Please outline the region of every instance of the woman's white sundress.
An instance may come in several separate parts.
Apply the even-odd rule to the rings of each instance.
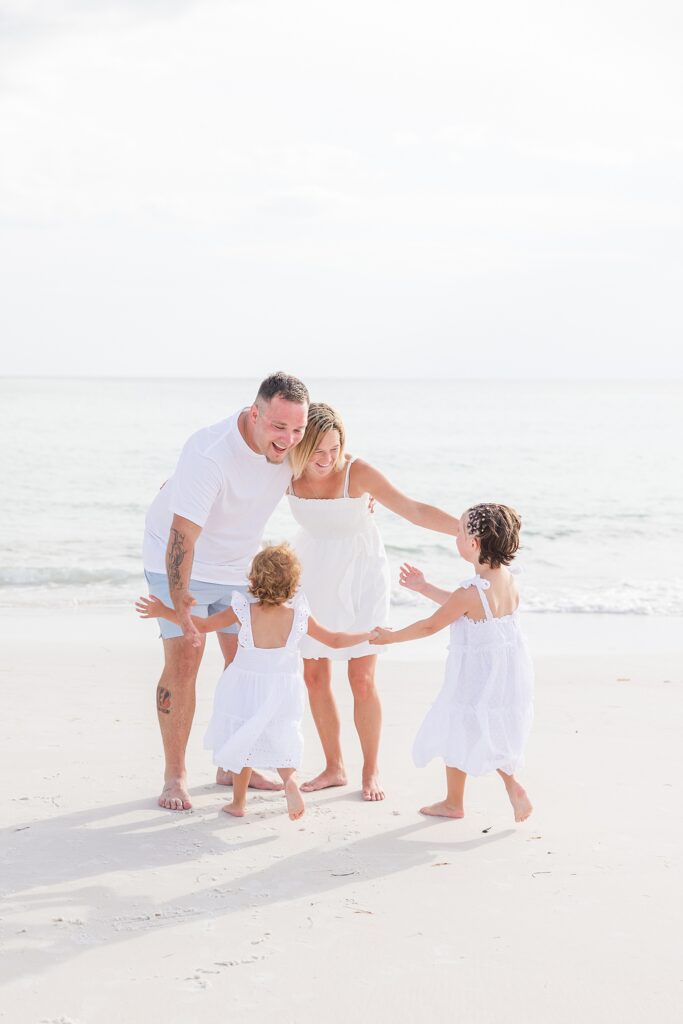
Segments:
[[[204,747],[213,750],[213,762],[225,770],[237,772],[248,766],[261,769],[300,768],[303,751],[303,738],[301,726],[305,704],[305,686],[301,672],[300,643],[307,630],[308,608],[305,596],[300,592],[295,599],[293,624],[285,646],[271,649],[255,647],[252,636],[250,603],[243,594],[234,591],[231,605],[240,622],[237,653],[233,661],[219,678],[214,698],[213,713],[204,738]]]
[[[350,459],[347,465],[343,497],[335,499],[303,499],[289,491],[289,502],[292,513],[300,528],[292,543],[302,564],[302,587],[309,602],[311,614],[322,626],[333,631],[364,632],[389,622],[390,574],[385,549],[378,529],[368,506],[368,493],[357,498],[349,497],[349,472],[354,459]],[[366,642],[352,647],[333,649],[306,635],[300,645],[303,658],[327,658],[344,661],[378,653],[381,649]]]
[[[414,742],[413,755],[416,766],[422,767],[435,758],[443,758],[446,765],[476,776],[499,769],[508,774],[515,774],[522,762],[524,749],[533,721],[533,666],[516,612],[496,619],[492,614],[485,592],[491,584],[478,575],[460,584],[464,589],[474,585],[479,592],[486,618],[478,623],[462,616],[451,625],[449,649],[442,688],[420,727]]]

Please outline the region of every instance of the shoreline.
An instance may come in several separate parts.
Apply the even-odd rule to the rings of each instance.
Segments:
[[[680,656],[683,661],[682,616],[657,615],[524,611],[519,615],[523,630],[527,636],[533,657],[591,655]],[[130,608],[118,606],[81,606],[50,608],[2,607],[6,633],[33,644],[37,632],[48,638],[56,637],[65,630],[83,630],[94,639],[116,637],[127,646],[139,642],[145,646],[157,637],[154,623],[138,619],[131,600]],[[389,646],[381,656],[381,661],[443,661],[446,656],[449,633],[447,629],[423,640]],[[395,629],[431,614],[430,604],[425,601],[424,608],[404,607],[392,608],[391,624]]]

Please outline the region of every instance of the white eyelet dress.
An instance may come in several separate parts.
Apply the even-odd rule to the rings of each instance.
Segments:
[[[204,747],[213,750],[213,762],[225,770],[237,772],[248,766],[261,769],[300,768],[303,752],[303,737],[301,725],[305,706],[305,687],[301,671],[300,642],[306,632],[308,619],[308,604],[302,592],[295,597],[293,624],[285,646],[271,649],[254,647],[252,635],[250,605],[245,595],[235,591],[230,604],[240,620],[237,652],[233,661],[219,678],[214,698],[213,713],[204,738]]]
[[[323,626],[331,631],[364,632],[389,622],[390,574],[384,546],[373,516],[369,510],[367,493],[355,499],[348,494],[351,459],[347,466],[343,497],[336,499],[303,499],[289,492],[289,502],[292,513],[300,528],[292,543],[302,564],[302,587],[309,601],[311,614]],[[302,640],[301,651],[304,658],[327,658],[343,661],[378,653],[383,648],[371,646],[368,642],[345,648],[333,649],[307,636]]]
[[[486,618],[478,623],[462,616],[451,625],[449,651],[442,688],[422,724],[414,741],[413,756],[416,766],[423,767],[434,758],[443,758],[445,765],[475,776],[499,770],[512,775],[521,765],[533,718],[533,666],[516,612],[499,618],[493,617],[485,592],[491,584],[477,575],[459,585],[464,588],[477,586]]]

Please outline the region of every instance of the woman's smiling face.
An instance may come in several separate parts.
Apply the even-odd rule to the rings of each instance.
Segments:
[[[306,472],[319,477],[327,476],[335,466],[340,452],[340,438],[337,430],[333,429],[322,435],[306,466]]]

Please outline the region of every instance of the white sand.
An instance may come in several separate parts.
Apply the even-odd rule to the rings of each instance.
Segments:
[[[162,764],[153,701],[160,656],[153,627],[121,614],[43,613],[32,621],[25,615],[5,616],[2,680],[5,697],[0,746],[8,798],[3,804],[0,1021],[86,1024],[239,1021],[299,1024],[356,1020],[544,1023],[679,1021],[681,998],[681,736],[683,732],[683,681],[679,654],[540,657],[536,724],[523,779],[537,808],[527,824],[515,826],[501,782],[494,777],[469,782],[467,816],[462,822],[422,820],[415,808],[444,795],[440,765],[418,772],[409,761],[413,733],[440,682],[441,663],[382,662],[380,679],[386,709],[382,772],[389,798],[381,805],[364,804],[357,791],[359,760],[347,688],[337,676],[352,786],[308,797],[304,822],[290,823],[280,794],[253,795],[248,817],[238,822],[219,812],[226,793],[212,785],[213,771],[200,741],[220,663],[212,645],[200,675],[198,713],[189,756],[195,811],[178,816],[155,806]],[[321,767],[318,744],[309,718],[304,778]]]

